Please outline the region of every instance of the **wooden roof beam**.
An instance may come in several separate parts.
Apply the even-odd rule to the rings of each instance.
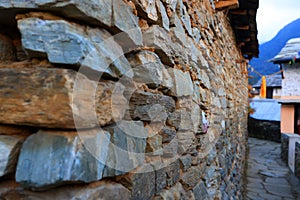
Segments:
[[[240,30],[250,30],[250,26],[248,25],[244,25],[246,26],[235,26],[235,29]]]
[[[247,10],[232,10],[230,13],[234,15],[247,15],[247,13],[248,15]]]
[[[239,4],[238,0],[220,0],[216,2],[215,5],[216,9],[218,10],[227,9],[231,9],[238,8]]]

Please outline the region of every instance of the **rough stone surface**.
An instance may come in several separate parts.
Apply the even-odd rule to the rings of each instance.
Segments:
[[[15,171],[16,166],[20,150],[22,143],[24,139],[23,137],[18,136],[0,135],[0,177],[7,175]]]
[[[40,126],[54,128],[82,128],[93,127],[99,124],[104,125],[111,123],[115,119],[122,118],[125,111],[125,106],[122,110],[122,105],[126,104],[125,98],[120,94],[113,92],[115,87],[114,83],[109,81],[97,83],[89,80],[81,74],[71,70],[63,69],[0,69],[0,87],[2,88],[0,92],[0,101],[3,103],[0,111],[0,123]],[[6,113],[10,113],[8,116]]]
[[[247,79],[242,64],[236,62],[244,59],[226,12],[215,12],[212,0],[135,0],[71,1],[43,0],[27,1],[13,0],[0,2],[0,21],[1,33],[13,47],[12,55],[9,47],[2,53],[17,58],[11,61],[0,61],[0,123],[14,127],[30,129],[24,136],[29,136],[20,153],[32,157],[25,161],[23,155],[17,164],[17,184],[13,173],[3,179],[13,179],[9,183],[2,179],[0,183],[0,198],[9,199],[103,199],[128,199],[223,199],[244,199],[242,193],[247,134],[247,116],[248,96]],[[280,168],[270,170],[264,166],[255,178],[264,177],[265,187],[256,188],[256,193],[250,194],[251,198],[264,189],[268,192],[264,199],[277,199],[278,191],[286,193],[286,199],[298,199],[295,195],[287,194],[287,187],[273,187],[275,179],[280,179],[284,183],[293,181],[284,181],[286,171]],[[79,133],[101,128],[108,137],[105,145],[99,144],[95,134],[86,134],[87,140],[83,140],[75,133],[76,123]],[[23,135],[22,131],[0,127],[0,135]],[[47,127],[47,133],[34,134],[41,127]],[[90,152],[94,152],[99,155],[98,160],[94,158]],[[33,192],[23,188],[34,190],[47,190],[40,192]],[[84,148],[91,146],[90,151]]]
[[[109,126],[104,128],[111,134],[111,142],[109,145],[109,154],[107,160],[107,165],[104,171],[104,177],[110,176],[114,176],[126,173],[141,165],[144,162],[146,149],[146,141],[149,134],[148,129],[144,128],[143,122],[133,121],[120,121],[115,125]]]
[[[158,15],[159,17],[158,22],[160,26],[164,28],[168,31],[169,31],[169,28],[170,24],[169,19],[167,14],[166,9],[163,4],[160,0],[156,0],[156,3]]]
[[[123,54],[123,50],[121,48],[107,31],[103,29],[96,29],[69,23],[62,20],[45,20],[38,18],[26,18],[18,20],[18,28],[20,29],[22,36],[22,42],[23,46],[27,51],[31,57],[47,57],[51,63],[62,64],[75,65],[79,66],[81,71],[86,74],[92,76],[98,73],[98,77],[101,77],[101,72],[113,77],[118,77],[125,75],[132,77],[132,72],[129,64]]]
[[[193,95],[193,84],[189,73],[187,72],[182,72],[181,70],[173,69],[169,68],[168,71],[171,76],[173,79],[173,88],[171,88],[171,90],[170,95],[179,97],[184,96],[189,96]]]
[[[174,47],[171,45],[173,44],[170,37],[168,35],[166,31],[162,28],[156,25],[150,27],[147,31],[143,33],[143,41],[145,45],[155,48],[155,51],[160,58],[162,62],[163,63],[170,66],[174,64],[174,60],[173,56],[175,53]]]
[[[0,194],[1,198],[8,199],[22,199],[26,200],[39,199],[49,200],[58,199],[77,199],[81,200],[92,199],[107,199],[122,200],[130,198],[130,191],[120,184],[112,182],[106,181],[95,182],[90,184],[84,185],[77,185],[65,186],[45,191],[34,192],[26,190],[15,183],[11,181],[7,181],[0,184]]]
[[[158,20],[158,15],[155,2],[157,1],[153,0],[133,0],[136,6],[140,16],[150,21],[154,22]]]
[[[169,115],[168,119],[167,120],[168,125],[172,126],[173,127],[177,130],[179,131],[183,131],[192,130],[193,128],[193,124],[191,118],[190,113],[183,109],[179,110],[177,110]]]
[[[164,190],[159,194],[161,195],[159,195],[161,199],[182,199],[186,197],[186,193],[181,184],[179,183],[178,183],[173,187],[172,187],[168,190]]]
[[[192,188],[196,186],[205,170],[205,168],[204,164],[200,164],[202,165],[194,166],[193,166],[187,170],[187,172],[183,175],[181,179],[183,186],[188,188]]]
[[[106,132],[95,129],[77,132],[43,131],[42,130],[26,139],[22,147],[18,162],[16,174],[16,181],[20,183],[24,187],[39,190],[44,190],[48,188],[53,187],[72,182],[86,182],[86,183],[102,179],[103,172],[106,161],[109,148],[109,143],[110,135]]]
[[[163,69],[164,67],[159,58],[155,53],[148,51],[140,51],[133,57],[129,59],[130,63],[133,68],[134,75],[133,79],[138,82],[145,83],[151,88],[156,88],[162,85],[164,78]]]
[[[138,17],[134,15],[132,9],[123,1],[116,0],[112,0],[113,2],[113,24],[112,28],[117,34],[119,31],[119,35],[116,36],[116,40],[122,45],[124,49],[128,50],[128,49],[137,47],[138,46],[143,44],[142,33],[140,28],[138,24]]]
[[[100,2],[93,0],[88,3],[88,4],[79,0],[66,1],[50,0],[45,1],[41,0],[29,2],[24,3],[24,1],[18,0],[13,0],[11,1],[5,1],[1,2],[0,7],[3,10],[8,8],[11,9],[21,9],[29,11],[29,10],[37,8],[43,9],[47,9],[58,12],[63,15],[67,17],[84,21],[94,24],[103,24],[111,27],[112,21],[112,0],[105,0]]]
[[[95,0],[89,1],[89,3],[83,2],[79,0],[65,1],[52,0],[46,1],[41,1],[29,2],[25,3],[19,0],[15,0],[7,2],[1,2],[0,9],[10,9],[3,13],[11,21],[5,21],[1,20],[1,22],[5,24],[12,21],[15,14],[17,10],[27,11],[31,11],[35,9],[40,9],[58,13],[68,18],[79,20],[92,25],[98,25],[111,28],[116,34],[122,32],[123,39],[126,38],[126,42],[136,45],[142,45],[142,34],[140,29],[138,25],[138,19],[133,13],[130,7],[122,1],[116,0],[106,0],[99,2]]]
[[[176,136],[176,132],[175,128],[170,127],[166,126],[164,127],[160,130],[159,134],[162,135],[162,140],[163,144],[165,142],[171,142]]]
[[[194,196],[197,197],[194,199],[201,200],[199,199],[203,200],[207,200],[209,199],[209,195],[205,186],[204,182],[200,182],[200,183],[196,185],[193,189]]]
[[[173,162],[168,165],[165,170],[166,170],[167,178],[166,177],[167,186],[172,186],[176,184],[176,183],[180,178],[180,164],[179,160],[177,160]]]
[[[14,51],[13,41],[8,37],[5,35],[0,33],[0,61],[12,61],[16,59]]]
[[[163,95],[148,93],[150,92],[143,92],[137,91],[131,96],[129,104],[130,108],[130,112],[132,119],[138,119],[143,121],[160,122],[164,121],[166,120],[168,115],[175,110],[175,102],[171,97]]]
[[[126,187],[130,190],[131,190],[131,195],[130,199],[134,200],[137,199],[143,200],[144,199],[151,199],[155,194],[155,171],[154,173],[152,166],[150,169],[146,169],[140,168],[136,170],[129,174],[119,177],[118,178],[119,181]]]

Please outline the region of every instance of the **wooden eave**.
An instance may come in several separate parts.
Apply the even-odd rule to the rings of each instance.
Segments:
[[[239,2],[239,7],[235,9],[231,9],[229,12],[230,21],[233,29],[235,33],[237,43],[241,49],[242,53],[243,54],[245,58],[250,59],[253,57],[258,57],[259,52],[258,47],[257,33],[256,12],[257,14],[258,4],[259,0],[238,0]]]
[[[215,6],[216,10],[231,9],[238,8],[239,6],[239,1],[237,0],[218,0],[215,2]]]

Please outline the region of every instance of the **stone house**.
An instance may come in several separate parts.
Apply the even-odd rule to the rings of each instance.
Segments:
[[[300,38],[295,38],[289,40],[279,54],[272,59],[273,64],[279,64],[281,69],[283,70],[282,75],[282,92],[281,99],[278,101],[281,105],[281,122],[282,144],[282,158],[288,163],[291,170],[296,173],[300,179],[300,163],[299,152],[296,151],[300,147],[295,148],[300,141],[300,79]]]
[[[1,0],[0,6],[0,199],[139,199],[242,199],[243,177],[247,139],[247,109],[248,105],[247,60],[258,56],[256,17],[259,0],[200,0],[58,0],[8,0]]]
[[[282,75],[283,79],[282,80],[282,90],[280,102],[282,104],[281,133],[296,133],[300,134],[300,83],[300,66],[299,62],[300,54],[300,38],[295,38],[290,40],[289,40],[285,46],[278,55],[273,58],[272,61],[275,64],[279,64],[281,69],[283,70]]]

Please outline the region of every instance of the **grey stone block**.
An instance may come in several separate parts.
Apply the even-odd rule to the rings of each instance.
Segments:
[[[148,129],[145,129],[143,123],[139,121],[120,121],[115,125],[109,126],[104,128],[111,134],[111,142],[109,145],[109,152],[105,170],[103,176],[106,177],[114,176],[126,173],[143,164],[145,158],[146,146],[146,140],[148,136]]]
[[[173,87],[171,88],[170,95],[178,97],[187,96],[192,96],[194,91],[193,84],[190,74],[188,72],[184,72],[180,70],[176,69],[169,68],[168,71],[170,75],[173,79]]]
[[[15,171],[20,150],[24,137],[7,135],[0,135],[0,177],[7,175]]]
[[[16,181],[20,183],[23,187],[38,190],[43,190],[61,185],[67,183],[85,182],[86,183],[96,181],[102,179],[103,170],[107,159],[110,135],[106,132],[105,132],[94,129],[77,132],[45,131],[41,130],[36,134],[29,137],[23,144],[19,158],[16,174]]]
[[[47,57],[51,63],[73,65],[80,68],[81,72],[89,76],[101,77],[102,73],[114,77],[119,77],[123,75],[131,77],[133,76],[130,65],[126,58],[124,57],[122,48],[117,44],[109,33],[103,29],[91,28],[75,24],[72,24],[63,20],[45,20],[37,18],[26,18],[18,20],[18,27],[22,35],[22,40],[23,46],[31,57]]]

